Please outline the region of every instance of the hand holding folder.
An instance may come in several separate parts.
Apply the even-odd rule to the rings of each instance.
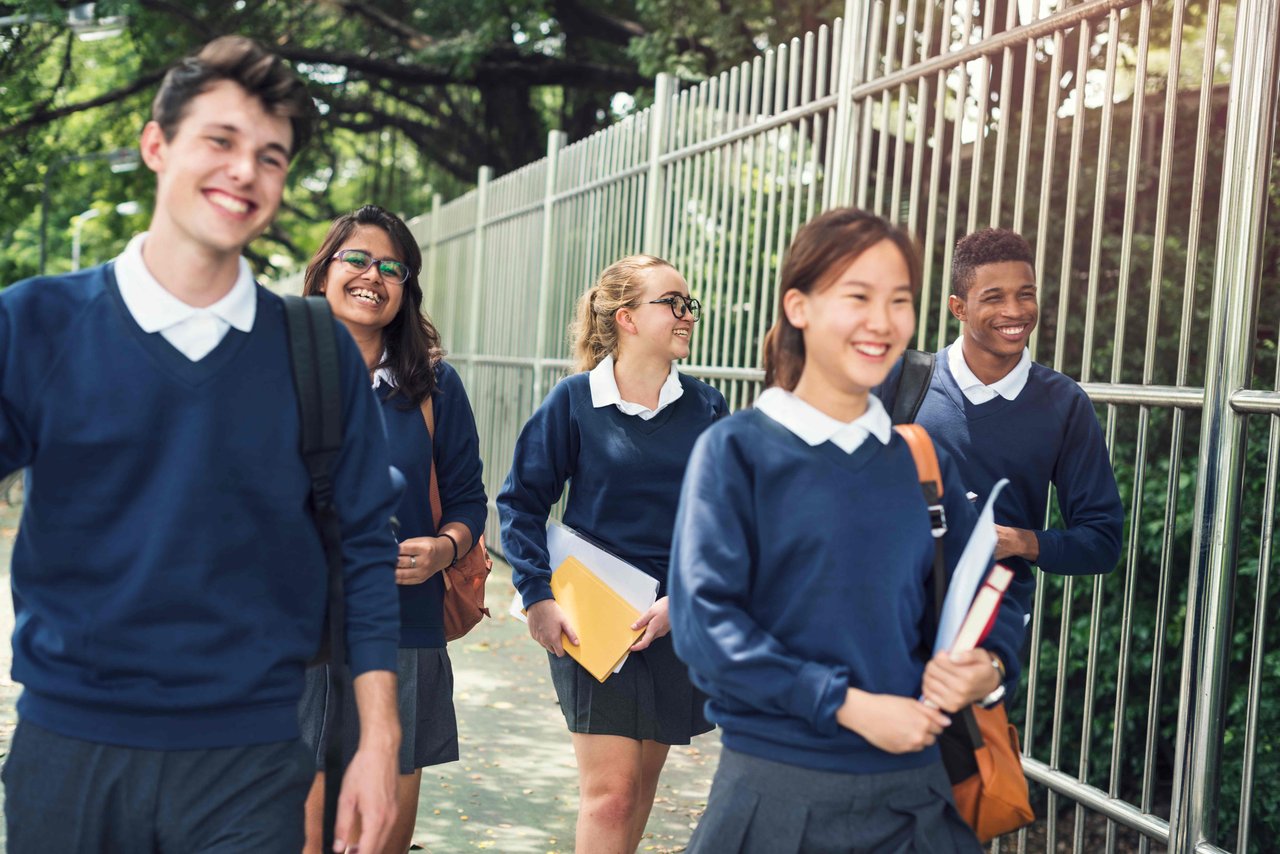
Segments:
[[[645,632],[630,627],[641,614],[576,558],[569,556],[554,571],[550,580],[553,596],[578,634],[581,645],[574,646],[564,637],[564,650],[600,682],[604,681],[628,652],[630,647]]]

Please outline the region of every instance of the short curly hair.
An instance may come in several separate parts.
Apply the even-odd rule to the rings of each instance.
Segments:
[[[957,242],[952,259],[952,292],[962,299],[966,298],[977,268],[991,264],[1012,261],[1022,261],[1034,268],[1034,253],[1028,242],[1018,233],[1008,229],[988,228],[967,235]]]

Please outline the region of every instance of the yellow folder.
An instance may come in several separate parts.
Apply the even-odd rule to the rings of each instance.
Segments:
[[[641,614],[578,560],[569,555],[551,575],[551,587],[554,598],[579,636],[580,646],[572,646],[566,637],[562,638],[566,652],[577,661],[600,682],[604,682],[635,641],[643,634],[643,630],[632,630],[631,626]]]

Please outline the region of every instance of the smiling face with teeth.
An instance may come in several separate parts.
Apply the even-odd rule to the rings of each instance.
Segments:
[[[949,298],[949,307],[953,315],[964,324],[963,342],[964,356],[970,368],[983,382],[992,383],[1002,378],[1018,364],[1038,321],[1037,287],[1033,267],[1024,261],[1001,261],[976,267],[972,273],[972,280],[963,297],[953,293]]]
[[[896,244],[886,238],[870,246],[824,284],[807,293],[792,288],[784,294],[783,308],[791,325],[802,332],[804,343],[804,365],[794,392],[806,402],[842,420],[851,420],[865,410],[867,393],[883,381],[892,366],[902,354],[915,328],[915,318],[911,274],[906,260]]]
[[[278,209],[290,160],[293,139],[290,119],[270,112],[259,99],[231,80],[220,80],[186,103],[182,118],[169,138],[156,120],[146,124],[139,146],[145,163],[158,175],[155,209],[146,248],[148,264],[159,253],[170,257],[176,269],[233,267],[243,249],[266,229]]]
[[[687,284],[679,272],[669,266],[658,265],[643,272],[644,286],[634,305],[619,309],[617,316],[619,328],[619,358],[650,359],[669,361],[684,359],[689,355],[691,340],[695,323],[690,312],[677,319],[669,305],[652,301],[675,295],[689,298],[690,292]]]
[[[323,292],[335,315],[355,333],[359,330],[378,333],[391,323],[399,311],[404,294],[404,283],[390,281],[381,276],[376,263],[362,270],[342,260],[336,258],[329,261],[324,281]],[[351,249],[359,250],[376,259],[404,261],[395,243],[384,229],[374,225],[361,224],[356,226],[349,237],[345,239],[339,251]]]

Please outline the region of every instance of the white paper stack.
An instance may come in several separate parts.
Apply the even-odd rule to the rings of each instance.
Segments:
[[[1008,483],[1008,479],[1001,479],[994,486],[961,555],[950,581],[938,627],[933,651],[950,650],[978,589],[987,573],[997,542],[993,513],[994,504],[1001,491]]]

